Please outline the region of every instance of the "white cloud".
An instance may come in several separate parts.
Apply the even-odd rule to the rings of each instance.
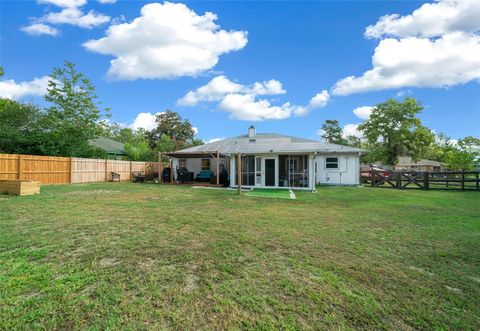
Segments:
[[[177,104],[183,106],[194,106],[203,101],[209,102],[220,101],[226,94],[233,93],[241,92],[245,87],[244,85],[238,84],[231,81],[226,77],[224,75],[215,77],[209,82],[207,84],[200,87],[194,91],[190,91],[183,97],[177,101]]]
[[[117,0],[100,0],[98,1],[102,4],[113,4],[117,2]]]
[[[354,93],[405,87],[446,87],[461,84],[480,79],[480,36],[458,32],[446,35],[438,39],[434,40],[411,37],[398,40],[389,38],[382,40],[375,50],[373,58],[373,68],[359,77],[350,76],[337,82],[332,92],[337,95],[346,95]]]
[[[14,79],[0,81],[0,97],[10,99],[19,99],[23,97],[30,96],[43,96],[46,92],[50,78],[49,76],[45,76],[40,78],[35,78],[31,81],[16,83]]]
[[[269,101],[264,99],[257,101],[255,95],[251,94],[241,94],[235,93],[226,95],[219,104],[219,109],[230,113],[230,118],[234,119],[256,121],[276,119],[284,119],[290,117],[295,108],[288,103],[285,103],[281,106],[272,106]]]
[[[80,8],[88,3],[86,0],[38,0],[39,4],[53,5],[61,8],[61,11],[50,11],[48,8],[45,15],[39,18],[32,19],[32,23],[28,26],[22,28],[23,31],[31,35],[45,35],[56,36],[61,32],[56,28],[50,25],[56,25],[67,24],[89,29],[110,22],[110,17],[101,13],[98,13],[93,10],[91,10],[86,13]]]
[[[358,138],[362,138],[363,136],[361,132],[358,129],[359,124],[346,124],[343,128],[343,135],[345,138],[349,136],[353,136]]]
[[[87,2],[87,0],[37,0],[38,4],[43,4],[52,5],[64,8],[68,8],[79,7],[84,6]]]
[[[110,21],[110,17],[92,10],[85,14],[82,10],[76,7],[69,7],[63,9],[59,12],[51,12],[46,14],[41,20],[52,24],[67,24],[89,29],[106,23]]]
[[[225,137],[220,137],[222,138],[214,138],[210,139],[205,142],[206,144],[211,143],[217,142],[225,139]]]
[[[197,127],[192,127],[193,130],[195,135],[197,135],[199,131]]]
[[[328,91],[324,90],[323,91],[317,94],[311,99],[309,103],[310,107],[315,108],[323,107],[329,102],[330,98]]]
[[[55,36],[59,35],[60,31],[56,28],[42,23],[33,23],[33,24],[21,28],[21,30],[27,33],[28,34],[36,36],[43,35]]]
[[[217,76],[209,82],[193,91],[189,91],[187,94],[177,101],[177,104],[183,106],[194,106],[201,102],[218,102],[218,109],[230,113],[230,118],[242,120],[261,121],[261,120],[282,119],[288,118],[293,115],[298,116],[304,115],[314,109],[323,107],[329,102],[329,92],[325,90],[315,95],[306,106],[291,105],[288,101],[279,106],[272,105],[270,101],[266,99],[259,99],[258,96],[275,95],[286,94],[280,81],[272,79],[268,81],[260,82],[256,82],[250,85],[244,85],[233,82],[224,76]]]
[[[147,112],[140,112],[136,117],[133,122],[130,126],[133,130],[138,130],[136,129],[142,128],[147,130],[151,130],[155,128],[156,126],[155,120],[157,115],[162,114],[162,112],[158,112],[154,114]]]
[[[184,76],[195,76],[212,68],[218,63],[220,55],[241,49],[247,44],[247,33],[243,31],[231,31],[221,30],[215,23],[217,16],[209,11],[202,15],[198,15],[183,4],[166,2],[162,4],[153,3],[145,5],[141,10],[141,16],[128,23],[111,25],[107,31],[105,37],[95,40],[90,40],[84,43],[84,47],[91,51],[106,55],[111,55],[115,56],[107,73],[111,78],[132,80],[140,78],[148,79],[163,78],[170,78]]]
[[[439,36],[453,32],[462,31],[469,33],[474,33],[480,31],[480,1],[472,0],[441,0],[434,3],[428,3],[415,10],[411,15],[401,16],[397,14],[383,16],[375,25],[368,26],[365,32],[366,38],[379,38],[387,36],[404,37],[432,37]]]
[[[357,117],[363,120],[368,120],[370,117],[370,115],[374,107],[370,106],[362,106],[354,109],[353,112]]]
[[[247,87],[245,92],[248,93],[252,93],[256,95],[274,95],[285,94],[286,92],[283,88],[282,84],[279,81],[272,79],[271,80],[262,82],[263,83],[257,82],[255,82],[252,87]]]
[[[363,92],[410,87],[445,87],[463,84],[480,79],[480,35],[476,33],[480,30],[480,1],[440,0],[438,3],[424,5],[411,15],[404,16],[394,15],[382,17],[376,25],[368,27],[365,33],[366,37],[385,38],[381,40],[375,50],[372,60],[373,68],[367,71],[360,76],[350,76],[338,81],[333,88],[333,95],[346,95]]]
[[[277,95],[286,93],[279,81],[273,79],[262,83],[256,82],[249,86],[247,86],[233,82],[226,77],[222,75],[213,78],[210,82],[200,87],[194,91],[190,91],[183,97],[177,101],[177,104],[183,106],[194,106],[203,101],[206,102],[210,102],[221,101],[225,95],[233,93],[238,93],[260,95]]]

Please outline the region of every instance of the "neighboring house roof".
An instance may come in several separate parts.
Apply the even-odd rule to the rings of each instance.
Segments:
[[[313,152],[363,153],[367,151],[362,149],[351,147],[327,143],[289,136],[272,133],[264,133],[262,134],[256,134],[250,139],[248,135],[243,135],[185,149],[175,152],[177,154],[211,153],[218,152],[224,154],[249,153],[253,154],[268,153],[295,153],[302,152],[306,153]]]
[[[105,151],[109,154],[122,155],[126,155],[125,147],[123,143],[108,138],[102,137],[98,138],[89,140],[89,144],[92,146],[99,148]]]
[[[396,166],[443,166],[448,164],[431,160],[424,159],[421,159],[416,162],[415,162],[409,157],[399,157],[398,159],[399,161]]]

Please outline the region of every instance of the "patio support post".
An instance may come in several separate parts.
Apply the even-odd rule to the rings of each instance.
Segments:
[[[161,152],[159,152],[158,155],[158,183],[161,184],[162,180],[162,174],[163,170],[162,161]]]
[[[219,157],[220,159],[220,154],[217,150],[216,170],[216,184],[218,185],[220,184],[219,179],[219,168],[220,162]]]
[[[174,174],[173,167],[173,160],[170,160],[170,172],[171,170],[170,179],[170,183],[173,183],[173,178]]]
[[[238,194],[241,194],[241,173],[242,169],[241,164],[241,155],[239,152],[237,155],[237,180]]]

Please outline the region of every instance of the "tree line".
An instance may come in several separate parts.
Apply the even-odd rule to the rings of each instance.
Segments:
[[[97,148],[90,144],[91,140],[100,137],[106,137],[124,143],[127,155],[125,159],[132,160],[154,161],[158,159],[158,152],[166,152],[204,143],[195,137],[195,132],[189,121],[183,118],[177,113],[168,110],[156,116],[156,126],[151,130],[140,129],[136,130],[109,122],[110,109],[103,106],[95,92],[95,87],[85,75],[77,71],[75,64],[66,61],[63,67],[53,69],[44,98],[48,105],[43,109],[39,106],[30,102],[22,102],[8,99],[0,98],[0,153],[25,154],[93,158],[110,158],[104,150]],[[0,66],[0,77],[4,72]]]
[[[322,138],[325,142],[367,149],[369,153],[363,156],[363,161],[367,163],[379,162],[385,165],[396,165],[400,156],[408,156],[417,161],[422,158],[446,163],[448,168],[470,170],[480,166],[480,138],[470,136],[457,140],[452,139],[441,133],[436,134],[431,130],[424,126],[418,116],[423,110],[421,103],[413,98],[405,98],[403,102],[390,99],[375,106],[372,110],[369,118],[357,128],[362,137],[350,136],[344,137],[343,132],[337,120],[326,120],[322,127]]]

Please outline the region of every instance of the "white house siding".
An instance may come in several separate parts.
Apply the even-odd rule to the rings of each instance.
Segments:
[[[324,155],[317,155],[316,160],[317,169],[316,180],[316,184],[337,185],[356,185],[360,184],[359,172],[360,170],[359,154],[326,154]],[[326,169],[326,157],[338,157],[339,163],[338,169]]]

